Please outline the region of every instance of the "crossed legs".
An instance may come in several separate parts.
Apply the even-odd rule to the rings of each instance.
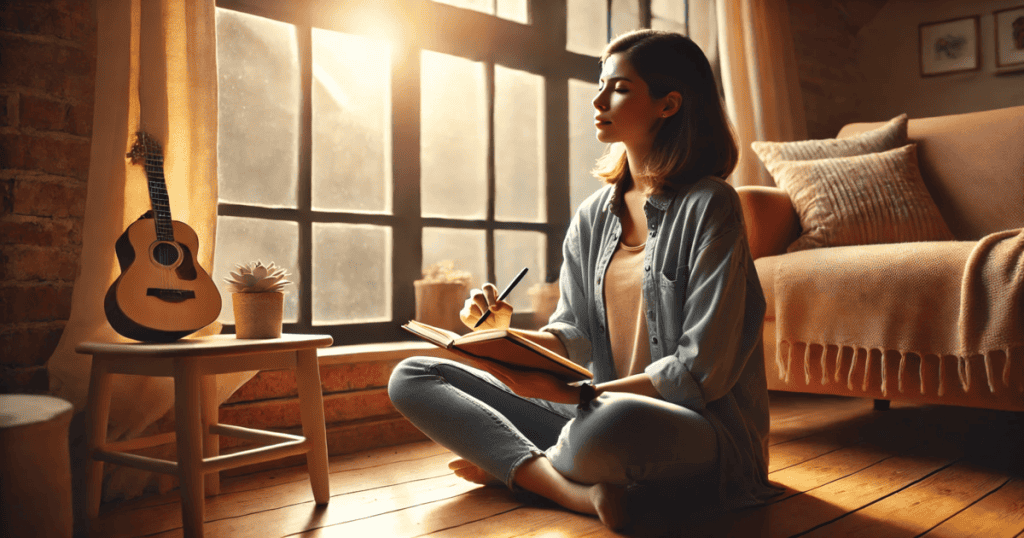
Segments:
[[[472,482],[484,484],[500,482],[538,494],[574,511],[598,516],[611,529],[625,525],[625,486],[635,482],[680,480],[715,463],[716,443],[710,424],[696,413],[674,405],[641,396],[609,392],[593,402],[590,410],[578,414],[574,406],[521,398],[488,373],[447,360],[422,357],[405,360],[395,370],[389,384],[389,394],[396,408],[433,440],[460,456],[448,465],[457,475]]]

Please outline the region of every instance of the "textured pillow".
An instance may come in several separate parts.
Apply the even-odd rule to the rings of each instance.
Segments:
[[[857,156],[801,161],[780,161],[776,163],[776,182],[788,193],[799,216],[802,235],[788,247],[787,252],[823,247],[954,239],[926,188],[919,172],[916,144],[909,144],[899,148],[883,152]]]
[[[752,142],[751,146],[772,176],[776,176],[776,164],[781,161],[800,161],[861,155],[891,150],[907,144],[907,115],[903,114],[892,119],[878,128],[849,138],[812,140],[789,142]]]

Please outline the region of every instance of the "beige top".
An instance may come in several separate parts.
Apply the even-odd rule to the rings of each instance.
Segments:
[[[644,255],[646,243],[633,247],[628,246],[620,242],[607,267],[604,292],[607,309],[607,320],[613,360],[617,374],[619,379],[632,375],[642,373],[651,362],[648,333],[641,290],[643,273]]]

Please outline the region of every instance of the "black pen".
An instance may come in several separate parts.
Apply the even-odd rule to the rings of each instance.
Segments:
[[[497,300],[501,301],[505,299],[516,285],[520,282],[528,271],[528,267],[524,267],[508,286],[502,291]],[[478,327],[487,319],[491,312],[492,311],[488,308],[478,320],[474,326],[474,329]]]

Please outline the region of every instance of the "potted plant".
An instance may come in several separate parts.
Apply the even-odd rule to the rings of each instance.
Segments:
[[[284,279],[288,274],[284,269],[276,267],[272,261],[266,267],[259,260],[243,265],[236,265],[237,271],[232,271],[229,278],[224,278],[231,292],[236,329],[236,338],[245,339],[276,338],[281,337],[283,313],[283,287],[291,282]]]

